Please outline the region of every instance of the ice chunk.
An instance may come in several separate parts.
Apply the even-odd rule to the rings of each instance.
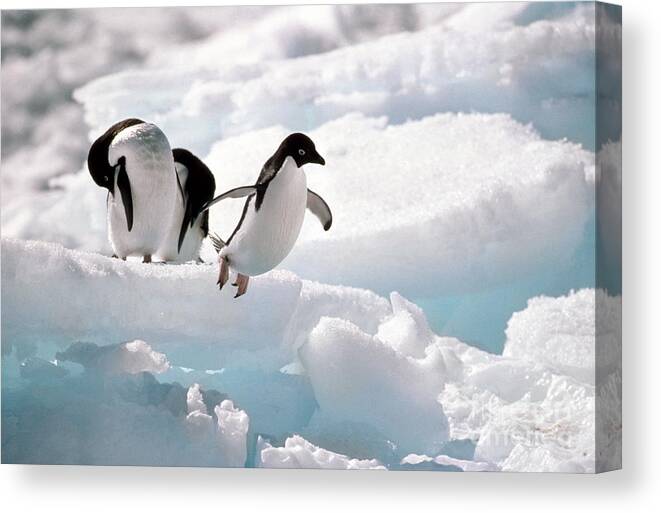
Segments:
[[[235,467],[243,467],[246,461],[247,451],[247,435],[249,427],[249,418],[245,411],[235,408],[232,400],[224,400],[222,403],[215,407],[214,412],[217,418],[218,426],[218,434],[219,444],[226,461],[226,466]]]
[[[408,301],[397,292],[393,292],[390,296],[393,314],[390,318],[380,324],[377,332],[376,337],[385,342],[402,354],[419,358],[424,357],[426,348],[433,340],[434,335],[429,328],[424,312],[416,305]]]
[[[393,312],[387,300],[366,290],[303,281],[289,272],[275,271],[251,281],[251,292],[240,301],[234,301],[230,290],[219,292],[215,285],[217,265],[194,265],[167,266],[125,262],[93,254],[63,249],[60,245],[2,239],[2,307],[3,348],[9,353],[14,345],[24,358],[36,354],[49,359],[76,339],[92,345],[78,346],[75,362],[122,367],[121,358],[146,358],[140,370],[164,371],[165,365],[140,342],[129,346],[134,352],[117,347],[109,353],[99,346],[116,345],[118,340],[130,340],[138,336],[148,341],[153,350],[166,354],[172,364],[201,370],[238,369],[275,372],[297,358],[296,351],[322,316],[337,316],[351,321],[367,332],[376,332],[380,322]],[[229,374],[226,385],[240,388]],[[88,360],[82,361],[84,350],[89,350]]]
[[[195,383],[189,389],[187,393],[187,406],[189,414],[193,413],[198,411],[206,415],[207,411],[206,405],[204,403],[202,395],[199,384]]]
[[[241,301],[232,301],[230,289],[219,292],[215,285],[216,265],[193,265],[165,266],[125,262],[97,255],[66,250],[60,246],[39,242],[14,241],[2,239],[2,323],[4,338],[14,345],[24,347],[49,343],[62,349],[76,340],[106,345],[138,337],[148,340],[155,350],[167,354],[171,362],[190,367],[219,369],[231,362],[276,370],[291,361],[292,357],[283,338],[299,300],[301,281],[291,273],[280,271],[252,280],[251,293]]]
[[[353,459],[347,456],[329,451],[316,446],[299,436],[296,435],[286,439],[284,447],[275,447],[262,439],[258,440],[258,466],[266,468],[297,468],[320,469],[360,469],[383,470],[387,469],[377,459],[363,460]]]
[[[108,374],[124,373],[135,374],[143,372],[149,372],[157,374],[167,371],[170,365],[165,355],[154,351],[149,344],[141,340],[133,340],[135,341],[100,347],[92,343],[76,342],[64,351],[56,354],[58,360],[78,363],[89,369]]]
[[[447,421],[442,407],[436,399],[442,388],[445,380],[445,369],[442,354],[435,346],[422,358],[407,357],[348,321],[324,317],[310,334],[309,341],[300,350],[301,360],[311,381],[320,410],[320,414],[332,419],[366,423],[376,427],[386,436],[395,442],[401,451],[432,452],[447,440],[448,430]]]

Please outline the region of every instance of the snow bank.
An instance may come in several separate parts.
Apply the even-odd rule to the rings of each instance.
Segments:
[[[6,351],[15,346],[22,358],[31,355],[53,358],[57,350],[68,348],[73,342],[84,342],[63,355],[84,364],[127,369],[121,362],[127,351],[135,350],[154,363],[138,370],[167,371],[165,364],[155,363],[160,357],[151,350],[164,353],[174,365],[199,369],[221,369],[226,367],[275,372],[296,359],[296,351],[322,316],[330,315],[349,320],[364,330],[375,332],[381,320],[392,312],[389,301],[369,291],[305,281],[288,272],[274,271],[250,281],[250,294],[241,300],[234,300],[230,289],[219,292],[216,286],[217,265],[147,265],[136,262],[125,262],[99,255],[69,250],[50,243],[2,239],[2,309],[3,343]],[[117,345],[117,340],[131,340],[136,337],[149,341],[149,345]]]
[[[230,289],[219,292],[215,285],[217,270],[216,265],[193,265],[171,266],[125,262],[97,255],[66,250],[59,246],[45,243],[2,240],[2,298],[3,340],[22,348],[43,343],[43,333],[49,333],[48,341],[63,349],[76,341],[92,342],[101,345],[116,344],[118,340],[144,339],[179,365],[201,368],[221,368],[230,362],[277,368],[289,362],[278,351],[290,318],[297,306],[302,281],[288,272],[275,272],[252,281],[250,294],[245,302],[233,301]]]
[[[252,64],[237,63],[236,45],[224,43],[222,36],[214,50],[197,54],[197,67],[165,68],[145,71],[127,71],[94,81],[76,92],[76,98],[85,105],[86,120],[96,134],[128,113],[157,121],[174,143],[204,153],[215,140],[283,123],[290,130],[309,130],[350,112],[362,112],[368,115],[386,115],[395,123],[443,111],[511,112],[523,122],[532,121],[546,135],[554,138],[567,136],[589,143],[589,126],[574,120],[587,119],[593,112],[594,90],[594,8],[585,6],[562,18],[539,21],[526,26],[496,23],[492,30],[466,30],[465,21],[454,28],[443,23],[415,32],[403,32],[368,42],[296,59],[269,60],[279,48],[261,50],[259,43]],[[156,101],[158,110],[149,102],[135,100],[152,97],[154,91],[159,91]],[[246,52],[249,57],[255,46],[253,37]],[[558,76],[572,77],[564,81],[553,80]],[[293,55],[285,50],[284,57]]]
[[[386,120],[352,115],[328,124],[310,134],[328,161],[326,168],[307,170],[310,188],[321,193],[334,211],[334,224],[330,232],[322,232],[312,218],[306,220],[302,236],[282,266],[304,277],[332,283],[348,283],[385,293],[396,289],[410,296],[451,295],[513,280],[566,263],[579,245],[594,204],[594,156],[571,143],[544,141],[531,127],[525,127],[505,115],[458,115],[444,114],[397,126],[386,125]],[[216,146],[207,160],[229,186],[249,181],[246,170],[258,169],[258,165],[242,167],[246,148],[278,141],[285,133],[282,129],[255,133],[223,141]],[[226,234],[235,215],[224,206],[211,213],[212,228]]]
[[[441,5],[338,5],[334,6],[185,8],[132,9],[129,17],[121,9],[14,11],[4,13],[2,32],[3,74],[11,79],[4,84],[2,98],[3,128],[2,137],[4,169],[21,169],[20,173],[2,173],[2,187],[13,194],[43,190],[51,177],[76,171],[87,153],[86,128],[83,118],[83,109],[71,99],[73,90],[96,78],[125,69],[163,69],[201,67],[274,61],[318,53],[400,31],[414,31],[428,25],[450,23],[456,28],[460,17],[467,22],[481,15],[482,30],[511,19],[526,6],[520,4],[462,15],[463,6]],[[154,108],[160,96],[153,89],[148,97],[150,106]],[[462,29],[471,29],[471,23],[462,23]]]
[[[262,440],[258,441],[258,466],[266,468],[286,468],[333,469],[352,470],[359,469],[382,470],[387,469],[377,460],[358,460],[317,447],[299,436],[294,436],[287,439],[283,447],[274,447],[270,444]]]
[[[519,124],[506,115],[443,115],[391,127],[384,120],[352,115],[330,123],[311,133],[329,165],[307,170],[310,188],[321,193],[334,212],[334,225],[328,233],[321,230],[316,219],[309,215],[295,249],[281,266],[304,277],[330,283],[355,285],[386,294],[395,289],[412,296],[455,294],[558,267],[570,259],[581,240],[594,203],[593,156],[572,143],[543,141],[533,129]],[[68,246],[107,253],[104,196],[85,173],[60,181],[64,190],[32,206],[27,199],[3,214],[6,235],[62,240]],[[230,138],[216,145],[207,160],[221,189],[252,182],[261,164],[287,132],[281,127]],[[211,228],[227,238],[240,214],[241,202],[229,201],[211,210]],[[202,258],[214,259],[208,247]],[[39,215],[29,213],[38,206]]]

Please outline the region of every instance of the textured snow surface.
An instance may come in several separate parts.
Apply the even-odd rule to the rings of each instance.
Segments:
[[[595,290],[581,290],[560,298],[536,297],[510,320],[506,356],[491,355],[453,338],[434,335],[421,309],[396,292],[388,300],[367,291],[309,282],[279,270],[254,280],[250,293],[238,301],[212,287],[215,265],[162,266],[132,263],[65,249],[53,244],[2,240],[3,405],[3,426],[12,436],[2,438],[7,461],[123,462],[241,466],[253,460],[263,466],[358,468],[377,467],[481,470],[594,471],[594,335],[575,327],[594,325]],[[36,411],[53,416],[53,433],[40,433],[45,444],[63,437],[65,441],[47,450],[28,447],[26,424]],[[118,451],[111,452],[106,429],[73,428],[79,421],[89,423],[101,413],[114,419],[108,426]],[[474,453],[458,457],[449,448],[462,441],[474,444]],[[130,328],[145,340],[117,343]],[[619,302],[600,291],[603,306],[617,310]],[[615,385],[601,388],[615,405],[618,391]],[[159,436],[144,442],[149,429],[161,430]],[[204,357],[190,359],[191,347],[199,348]],[[46,384],[51,388],[46,397],[34,392]],[[177,440],[165,450],[159,449],[171,436]],[[64,296],[76,301],[76,309],[60,300]],[[285,365],[297,373],[277,372]],[[259,433],[271,442],[257,443]]]

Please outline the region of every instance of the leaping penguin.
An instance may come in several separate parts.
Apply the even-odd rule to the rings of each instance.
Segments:
[[[186,262],[193,260],[198,260],[201,245],[203,240],[208,234],[208,223],[209,213],[202,208],[213,198],[216,186],[213,174],[203,162],[188,150],[177,148],[172,151],[175,164],[178,187],[177,197],[175,203],[172,224],[159,252],[159,258],[165,261]]]
[[[294,133],[285,138],[276,151],[265,163],[255,185],[235,188],[215,198],[206,205],[205,209],[224,199],[247,197],[239,223],[226,243],[219,238],[211,236],[219,256],[220,270],[217,284],[221,290],[228,280],[230,268],[238,273],[236,281],[233,285],[237,287],[236,297],[243,295],[247,289],[249,277],[262,274],[274,268],[288,255],[297,239],[303,223],[306,206],[320,221],[325,231],[332,225],[332,214],[326,202],[317,194],[307,189],[306,177],[302,166],[309,163],[325,165],[325,161],[317,151],[312,140],[304,134]]]
[[[115,256],[124,259],[128,256],[142,256],[144,262],[151,262],[152,255],[156,254],[170,226],[173,213],[172,205],[177,193],[177,182],[173,156],[168,140],[162,131],[154,125],[135,118],[130,118],[114,124],[92,144],[88,156],[88,168],[96,184],[109,190],[107,200],[109,237]]]

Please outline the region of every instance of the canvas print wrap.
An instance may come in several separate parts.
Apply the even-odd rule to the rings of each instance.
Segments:
[[[621,467],[621,8],[592,2],[426,4],[2,11],[2,463],[596,473]]]

